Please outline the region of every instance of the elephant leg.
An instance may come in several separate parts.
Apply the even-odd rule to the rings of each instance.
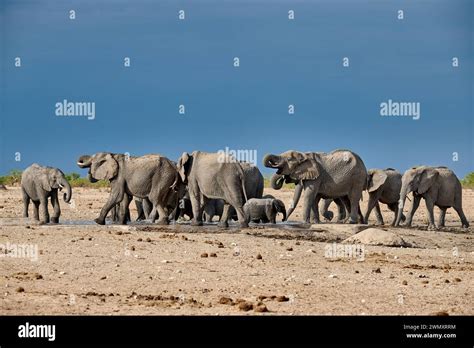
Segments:
[[[329,207],[333,200],[331,199],[324,199],[321,207],[320,210],[321,215],[325,218],[326,221],[330,221],[333,219],[334,215],[335,214],[331,211],[329,211]],[[317,206],[319,205],[318,203]]]
[[[34,215],[34,219],[37,221],[39,221],[39,210],[40,202],[38,201],[33,201]]]
[[[359,203],[360,198],[361,194],[352,192],[349,196],[348,198],[350,202],[350,219],[349,223],[351,224],[355,224],[359,222],[360,215],[361,215]],[[362,219],[363,220],[363,216]]]
[[[53,214],[51,218],[51,222],[54,223],[59,223],[59,219],[61,211],[60,212],[60,207],[59,203],[57,190],[56,190],[52,192],[51,197],[51,201],[53,208]]]
[[[219,227],[228,227],[228,220],[230,205],[227,203],[225,203],[223,208],[223,212],[222,215],[218,224]]]
[[[425,199],[425,203],[428,213],[428,217],[429,221],[428,230],[436,230],[436,228],[434,220],[434,204],[433,200],[430,196],[426,196]]]
[[[155,208],[155,209],[153,210],[158,212],[158,219],[157,224],[162,225],[168,225],[169,223],[169,215],[167,209],[160,203],[158,203]]]
[[[204,216],[205,220],[207,223],[211,223],[213,219],[213,218],[216,214],[215,201],[208,201],[208,202],[204,207]]]
[[[459,216],[461,220],[463,229],[464,228],[468,228],[469,227],[469,223],[465,215],[461,206],[457,206],[453,207]]]
[[[127,194],[125,194],[119,206],[115,206],[119,209],[118,223],[123,224],[121,225],[126,225],[129,220],[130,222],[130,217],[129,204],[131,200],[133,197]]]
[[[394,218],[391,224],[391,226],[395,226],[396,218],[398,214],[398,203],[396,202],[392,203],[387,205],[392,212],[394,212]],[[407,219],[406,218],[402,211],[401,217],[401,221],[403,222]]]
[[[50,219],[48,209],[48,197],[46,196],[42,196],[44,197],[40,197],[40,204],[41,216],[41,220],[40,218],[41,223],[49,223],[50,221]]]
[[[30,198],[24,189],[22,187],[22,191],[23,207],[23,216],[24,218],[28,218],[28,211],[30,200]]]
[[[142,201],[135,199],[135,204],[137,211],[138,216],[136,220],[137,221],[141,221],[146,219],[143,207],[143,201]]]
[[[447,209],[448,208],[440,208],[440,214],[438,220],[438,227],[445,227],[445,217]]]
[[[230,189],[226,195],[225,200],[229,204],[233,207],[237,213],[238,221],[241,228],[245,228],[248,227],[248,223],[246,221],[243,206],[245,202],[245,198],[243,196],[243,192],[240,192],[239,187],[235,187],[235,189],[231,188],[235,186],[231,186]],[[224,206],[223,214],[220,222],[225,221],[227,222],[229,218],[232,211],[231,207]]]
[[[372,210],[378,203],[378,199],[376,195],[377,194],[372,193],[370,194],[369,195],[369,199],[366,213],[364,217],[364,219],[367,223],[368,222],[370,214]],[[377,217],[377,221],[379,224],[383,224],[384,223],[380,223],[380,220],[378,216]]]
[[[384,221],[380,206],[380,203],[377,201],[375,205],[375,212],[378,226],[379,225],[384,225]],[[369,221],[365,220],[366,223]]]
[[[102,208],[100,212],[99,217],[94,220],[97,224],[104,225],[105,223],[105,219],[110,210],[115,206],[122,201],[124,194],[123,188],[119,187],[121,188],[117,189],[112,188],[112,191],[106,203]]]
[[[405,226],[409,227],[412,225],[412,221],[414,214],[418,208],[419,205],[421,200],[421,196],[417,195],[414,195],[413,198],[413,203],[410,210],[407,215],[406,218],[406,222]]]
[[[318,195],[317,194],[314,203],[311,207],[310,214],[310,222],[316,224],[320,223],[320,219],[318,207],[319,207],[319,203],[321,199],[322,198]]]
[[[336,204],[338,208],[338,221],[336,222],[340,223],[343,222],[346,217],[346,208],[342,199],[338,198],[337,198],[333,200]]]
[[[191,224],[193,226],[201,226],[203,225],[202,218],[202,210],[200,195],[198,192],[191,192],[190,190],[189,195],[190,193],[190,199],[192,207],[193,215],[192,221]]]
[[[315,220],[319,222],[319,214],[317,206],[315,210],[315,204],[319,187],[319,184],[316,185],[314,181],[304,181],[303,184],[304,194],[303,217],[304,222],[310,223],[310,216],[312,208],[315,215]],[[319,203],[319,198],[318,201]]]

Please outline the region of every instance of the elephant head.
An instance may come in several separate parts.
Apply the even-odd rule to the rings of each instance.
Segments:
[[[279,155],[267,154],[262,161],[265,167],[277,169],[276,175],[283,175],[284,177],[292,182],[298,182],[302,180],[315,180],[319,175],[319,167],[314,158],[313,154],[297,152],[298,151],[288,151]],[[281,180],[276,177],[275,182],[281,182]]]
[[[116,159],[114,154],[101,152],[93,155],[94,156],[84,155],[78,159],[77,164],[81,168],[89,168],[88,177],[91,182],[95,182],[99,180],[107,180],[111,181],[118,175],[119,169],[119,165]]]
[[[388,177],[388,176],[385,171],[376,169],[370,169],[367,174],[368,174],[367,183],[367,189],[369,193],[377,191],[386,181]]]
[[[281,200],[277,199],[274,199],[273,201],[273,205],[277,213],[282,213],[283,215],[282,221],[285,221],[286,219],[286,209],[284,204]]]
[[[63,196],[64,202],[69,203],[72,196],[72,192],[71,187],[64,174],[62,171],[56,168],[46,167],[44,174],[41,178],[41,184],[42,188],[46,191],[50,191],[56,189],[62,190],[65,187],[66,191]]]
[[[429,190],[431,186],[435,183],[439,175],[439,173],[436,169],[431,167],[422,166],[420,167],[414,167],[410,169],[405,172],[402,178],[402,185],[400,193],[399,206],[397,217],[395,222],[395,226],[399,225],[401,219],[404,206],[408,193],[413,192],[417,194],[423,194]]]
[[[176,167],[177,167],[178,172],[182,182],[187,185],[187,179],[193,158],[193,154],[190,155],[190,154],[186,152],[185,151],[179,159]]]

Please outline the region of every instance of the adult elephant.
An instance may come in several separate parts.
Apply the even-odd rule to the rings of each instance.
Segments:
[[[191,154],[184,152],[180,158],[177,167],[182,181],[187,184],[193,211],[192,225],[203,225],[202,219],[203,207],[208,199],[223,199],[225,202],[223,216],[229,216],[229,209],[231,204],[237,212],[239,222],[242,227],[248,227],[243,210],[243,206],[247,199],[245,190],[244,173],[242,166],[234,157],[220,153],[210,153],[195,151]],[[227,219],[221,219],[219,225],[226,228],[228,225]]]
[[[42,223],[58,223],[60,215],[60,208],[58,196],[58,190],[66,189],[63,198],[66,203],[70,202],[72,194],[72,189],[63,172],[57,168],[42,166],[38,164],[34,163],[22,173],[21,182],[21,188],[24,206],[23,213],[23,217],[28,217],[28,208],[31,199],[34,205],[34,219],[38,220]],[[48,202],[48,198],[51,198],[51,202],[54,212],[50,219],[49,213],[47,208]],[[39,215],[39,208],[41,208],[41,219]]]
[[[267,167],[277,169],[277,175],[282,176],[284,180],[301,183],[304,194],[304,203],[303,218],[305,222],[310,223],[310,214],[316,200],[332,198],[345,198],[350,207],[350,223],[357,223],[360,215],[359,201],[367,184],[367,170],[361,158],[353,152],[348,150],[335,150],[329,153],[313,152],[304,153],[296,151],[290,150],[279,155],[269,154],[264,157],[263,164]],[[293,202],[293,208],[298,204],[299,197],[295,197],[296,198]],[[316,217],[319,215],[316,209]]]
[[[176,167],[172,161],[161,155],[153,154],[137,157],[132,157],[121,154],[102,152],[91,155],[84,155],[79,158],[77,163],[80,168],[89,168],[88,176],[91,182],[99,180],[109,180],[111,185],[111,193],[106,203],[101,210],[99,217],[95,219],[96,223],[103,225],[108,212],[116,205],[120,203],[120,223],[126,224],[127,211],[130,201],[130,197],[146,198],[152,203],[152,210],[149,218],[154,222],[158,212],[159,216],[158,224],[169,224],[168,218],[170,207],[177,203],[181,182]]]
[[[438,206],[441,210],[438,226],[442,228],[445,224],[445,217],[446,211],[449,207],[453,207],[459,215],[462,223],[462,227],[469,228],[469,223],[464,214],[462,207],[462,187],[460,182],[452,170],[445,167],[420,166],[411,168],[404,173],[402,180],[397,218],[395,222],[395,226],[399,225],[402,218],[402,214],[406,198],[409,192],[413,192],[413,204],[406,218],[406,226],[411,226],[413,216],[419,205],[421,198],[424,198],[428,212],[429,224],[428,228],[431,230],[436,229],[434,221],[434,205]]]

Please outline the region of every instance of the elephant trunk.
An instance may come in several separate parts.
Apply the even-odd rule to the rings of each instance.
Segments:
[[[278,190],[282,188],[285,178],[283,175],[277,174],[273,174],[275,175],[272,175],[270,182],[272,188],[276,190]]]
[[[267,154],[263,159],[263,163],[265,167],[272,168],[278,168],[279,164],[280,164],[281,160],[280,156],[269,154]]]
[[[283,215],[282,221],[286,221],[287,217],[286,210],[284,206],[282,207],[281,207],[280,211]]]
[[[403,184],[400,193],[399,203],[397,215],[395,222],[395,226],[399,226],[403,213],[403,211],[406,199],[409,192],[407,184]]]
[[[289,209],[287,213],[286,219],[283,220],[286,221],[295,209],[300,199],[303,188],[303,184],[304,183],[300,182],[296,185],[295,189],[293,199],[290,205]]]
[[[61,177],[60,183],[61,187],[62,187],[66,188],[66,192],[64,193],[63,198],[64,202],[69,203],[71,199],[72,195],[72,190],[70,185],[68,181],[63,177],[62,179]]]
[[[87,155],[83,155],[78,159],[77,164],[80,168],[87,168],[91,166],[92,165],[91,156]]]

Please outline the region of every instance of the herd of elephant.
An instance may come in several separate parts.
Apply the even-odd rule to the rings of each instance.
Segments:
[[[430,229],[444,226],[446,210],[451,207],[455,209],[464,228],[470,226],[462,209],[462,187],[456,175],[446,167],[419,166],[411,168],[402,175],[393,168],[367,170],[362,159],[351,150],[336,150],[329,153],[288,151],[278,155],[268,154],[263,159],[263,166],[277,170],[271,179],[272,189],[280,190],[285,182],[295,184],[294,196],[287,212],[283,202],[270,195],[263,195],[264,179],[259,169],[251,164],[238,161],[230,155],[203,152],[183,153],[177,162],[156,154],[135,157],[104,152],[81,156],[76,163],[81,168],[88,168],[89,181],[108,180],[112,191],[95,222],[103,225],[110,211],[114,221],[125,225],[130,219],[129,204],[134,198],[139,216],[137,220],[148,219],[159,224],[164,224],[189,217],[193,226],[203,225],[203,220],[210,223],[214,216],[219,216],[219,226],[227,227],[230,219],[238,220],[241,227],[247,227],[250,221],[257,223],[276,223],[277,214],[282,213],[284,222],[291,215],[303,194],[303,220],[307,223],[320,223],[320,212],[326,220],[333,220],[334,214],[327,209],[333,200],[338,206],[338,222],[366,223],[374,207],[378,224],[384,224],[379,203],[386,204],[394,214],[392,225],[397,226],[404,221],[406,226],[411,226],[413,216],[422,197],[426,204]],[[21,182],[24,206],[24,217],[28,217],[28,207],[31,199],[34,205],[34,218],[43,223],[58,223],[60,214],[58,191],[65,188],[64,201],[71,201],[72,188],[60,169],[33,164],[23,172]],[[368,190],[369,198],[366,212],[362,214],[359,203],[364,190]],[[405,218],[403,210],[408,193],[413,193],[412,205]],[[434,206],[438,206],[441,212],[436,227],[434,219]],[[47,206],[50,197],[54,212],[50,220]],[[323,203],[318,210],[320,199]]]

